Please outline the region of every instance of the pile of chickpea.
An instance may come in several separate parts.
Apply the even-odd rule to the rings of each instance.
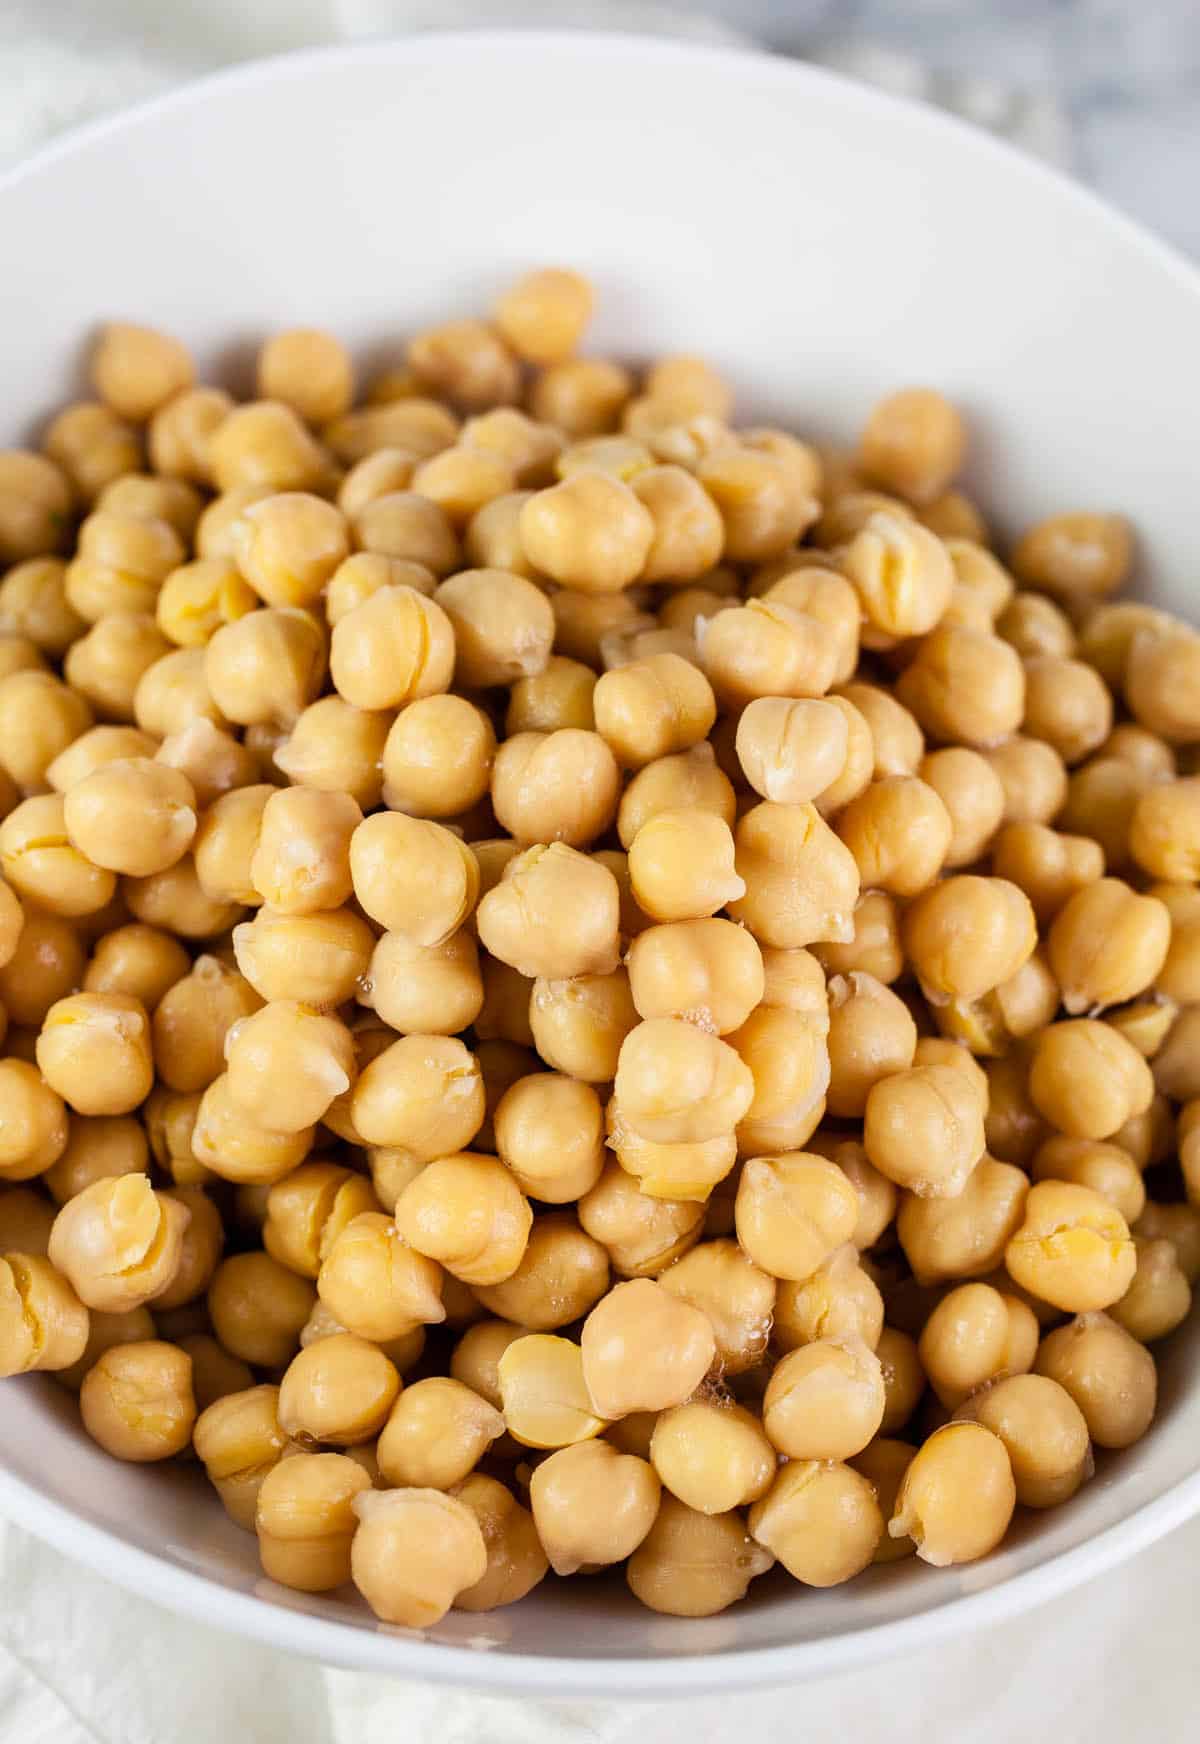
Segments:
[[[1110,602],[1131,568],[1131,534],[1119,516],[1069,512],[1034,527],[1000,560],[979,509],[954,485],[966,444],[956,409],[924,388],[882,400],[853,452],[824,450],[777,428],[732,428],[730,388],[705,361],[677,355],[643,372],[576,353],[593,305],[587,281],[557,268],[529,273],[481,320],[432,327],[359,400],[349,354],[326,332],[287,331],[262,346],[252,402],[200,385],[178,341],[136,326],[106,327],[90,358],[94,397],[55,416],[38,451],[0,453],[0,1179],[0,1375],[49,1370],[78,1395],[85,1431],[119,1459],[196,1458],[274,1581],[315,1593],[352,1581],[382,1620],[415,1627],[518,1600],[542,1580],[620,1565],[644,1605],[687,1617],[719,1612],[775,1563],[816,1588],[910,1553],[943,1565],[987,1555],[1022,1508],[1060,1504],[1155,1415],[1154,1345],[1188,1314],[1200,1249],[1200,634],[1146,604]]]

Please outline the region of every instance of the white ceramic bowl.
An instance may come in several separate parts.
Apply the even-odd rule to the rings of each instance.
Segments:
[[[602,292],[596,346],[631,355],[688,347],[710,354],[737,383],[744,409],[801,428],[849,436],[880,391],[910,381],[938,383],[967,409],[975,436],[971,483],[1002,526],[1063,506],[1128,510],[1144,531],[1144,582],[1157,600],[1197,615],[1194,432],[1200,397],[1200,282],[1183,262],[1062,178],[942,116],[783,60],[615,37],[458,35],[359,46],[244,67],[71,137],[0,183],[0,343],[5,391],[0,438],[21,437],[68,392],[87,332],[100,317],[144,318],[183,334],[212,369],[238,371],[265,330],[298,321],[326,323],[378,357],[416,324],[454,310],[476,312],[520,268],[550,259],[579,264]],[[1163,1354],[1160,1416],[1150,1433],[1058,1511],[1022,1522],[1000,1552],[977,1565],[939,1572],[909,1560],[821,1594],[772,1574],[745,1605],[708,1621],[679,1621],[639,1610],[618,1581],[549,1582],[521,1606],[481,1617],[455,1613],[426,1634],[379,1627],[348,1595],[312,1600],[261,1581],[252,1540],[233,1527],[197,1477],[114,1463],[79,1432],[74,1403],[49,1381],[4,1385],[0,1410],[0,1504],[12,1518],[120,1582],[200,1619],[331,1662],[498,1689],[658,1696],[787,1681],[852,1665],[1013,1614],[1111,1566],[1200,1508],[1200,1341],[1190,1327]]]

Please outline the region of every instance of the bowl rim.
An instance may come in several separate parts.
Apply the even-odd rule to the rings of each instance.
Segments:
[[[1086,1541],[980,1591],[961,1593],[908,1616],[802,1641],[661,1659],[504,1653],[425,1641],[418,1632],[363,1629],[243,1593],[136,1546],[80,1517],[6,1469],[0,1447],[0,1511],[12,1522],[116,1584],[190,1618],[278,1649],[353,1669],[502,1693],[662,1699],[774,1686],[853,1670],[1020,1614],[1104,1572],[1200,1512],[1200,1469]],[[877,89],[834,71],[763,50],[620,32],[515,28],[418,32],[307,47],[222,68],[65,131],[0,174],[0,197],[106,139],[171,113],[188,110],[224,91],[304,75],[315,66],[350,65],[379,57],[434,59],[484,54],[496,58],[544,53],[586,56],[590,72],[598,61],[712,62],[743,82],[754,79],[776,87],[821,87],[876,117],[895,116],[954,145],[961,154],[995,160],[1104,228],[1188,288],[1200,304],[1200,270],[1184,254],[1065,173],[967,121],[916,100]]]

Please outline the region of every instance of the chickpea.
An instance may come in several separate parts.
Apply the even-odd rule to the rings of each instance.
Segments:
[[[220,1399],[202,1411],[194,1427],[194,1446],[230,1517],[245,1530],[254,1531],[257,1495],[268,1473],[284,1458],[301,1451],[289,1442],[279,1426],[277,1411],[279,1388],[261,1384]]]
[[[829,984],[829,1048],[830,1076],[828,1096],[829,1111],[840,1118],[862,1118],[868,1093],[875,1081],[911,1066],[917,1038],[916,1028],[906,1005],[871,975],[855,970],[848,978],[834,977]]]
[[[923,636],[934,629],[950,602],[955,583],[955,571],[941,540],[906,514],[883,508],[869,512],[860,526],[852,532],[841,556],[841,568],[857,591],[870,628],[889,637]]]
[[[344,1331],[322,1339],[302,1350],[291,1360],[281,1382],[278,1404],[278,1421],[284,1433],[306,1447],[316,1442],[350,1447],[376,1436],[388,1421],[401,1386],[396,1369],[383,1352],[363,1339]]]
[[[830,1587],[851,1578],[874,1560],[880,1560],[877,1548],[885,1530],[873,1480],[840,1461],[789,1461],[774,1480],[769,1492],[750,1509],[749,1528],[754,1539],[777,1557],[795,1579],[812,1587]]]
[[[1160,1204],[1148,1202],[1134,1225],[1134,1234],[1151,1239],[1167,1239],[1173,1244],[1179,1266],[1189,1285],[1194,1285],[1200,1276],[1200,1211],[1192,1204]],[[5,1201],[0,1197],[0,1219]]]
[[[228,1256],[218,1267],[208,1290],[207,1303],[215,1335],[230,1353],[258,1367],[276,1368],[289,1363],[299,1346],[299,1337],[317,1299],[313,1285],[261,1250]]]
[[[1167,908],[1154,897],[1139,896],[1119,879],[1104,878],[1075,892],[1058,913],[1048,935],[1047,947],[1051,966],[1059,982],[1067,1011],[1074,1015],[1131,999],[1155,982],[1166,959],[1172,924]]]
[[[353,1125],[363,1143],[403,1148],[423,1161],[447,1155],[471,1141],[480,1128],[485,1112],[484,1089],[478,1062],[460,1040],[413,1035],[393,1041],[360,1071],[351,1102]]]
[[[497,1151],[523,1191],[533,1198],[550,1203],[571,1203],[596,1184],[603,1166],[603,1117],[599,1098],[591,1087],[555,1073],[542,1073],[521,1078],[504,1093],[494,1113],[494,1131]]]
[[[1126,1294],[1111,1307],[1111,1318],[1142,1343],[1149,1344],[1169,1335],[1185,1319],[1191,1308],[1192,1291],[1173,1242],[1165,1238],[1152,1239],[1139,1235],[1134,1238],[1136,1269]]]
[[[659,1273],[658,1281],[665,1290],[705,1314],[713,1327],[716,1344],[716,1359],[726,1377],[752,1370],[764,1357],[776,1294],[775,1280],[746,1256],[732,1239],[705,1241]]]
[[[1074,1400],[1084,1417],[1091,1440],[1101,1447],[1126,1448],[1143,1435],[1154,1418],[1158,1377],[1150,1352],[1105,1313],[1086,1312],[1045,1336],[1037,1353],[1036,1372],[1057,1381]]]
[[[319,426],[335,420],[347,412],[353,400],[354,386],[353,368],[346,350],[333,335],[317,329],[294,328],[275,334],[260,349],[257,360],[257,387],[260,398],[285,403],[307,423]]]
[[[65,587],[66,564],[56,557],[35,557],[21,562],[14,562],[0,583],[0,627],[8,634],[25,637],[50,658],[59,659],[74,641],[86,631],[87,624],[67,602]],[[3,476],[4,463],[0,458],[0,480]],[[0,506],[0,514],[8,513],[8,509]]]
[[[765,983],[762,952],[749,932],[725,920],[696,919],[649,927],[634,940],[628,959],[630,988],[637,1013],[644,1018],[673,1017],[683,1019],[721,1036],[741,1026],[763,998]]]
[[[917,1452],[901,1480],[894,1514],[888,1525],[889,1536],[913,1538],[920,1558],[938,1567],[975,1560],[990,1553],[1005,1535],[1015,1506],[1016,1488],[1006,1444],[981,1423],[953,1422],[936,1431]]]
[[[994,875],[1018,886],[1028,897],[1038,921],[1047,925],[1075,895],[1085,893],[1104,877],[1104,852],[1100,844],[1085,836],[1063,834],[1035,821],[1007,823],[995,839],[992,862]]]
[[[372,1486],[368,1474],[352,1459],[343,1454],[317,1453],[305,1458],[282,1459],[273,1465],[258,1490],[255,1519],[263,1571],[270,1578],[299,1591],[324,1592],[345,1584],[350,1577],[352,1539],[357,1537],[354,1499]]]
[[[990,1273],[1003,1263],[1006,1246],[1022,1222],[1029,1183],[1021,1169],[985,1155],[970,1175],[961,1194],[952,1198],[929,1198],[907,1193],[902,1199],[897,1220],[897,1231],[902,1249],[919,1284],[932,1285]]]
[[[1080,596],[1105,597],[1117,591],[1127,577],[1133,554],[1132,532],[1127,521],[1118,515],[1080,511],[1051,517],[1026,530],[1012,552],[1012,568],[1023,584],[1058,597]]]
[[[78,1296],[90,1307],[119,1314],[142,1305],[168,1287],[179,1270],[190,1212],[186,1203],[154,1192],[143,1173],[97,1179],[61,1208],[48,1241],[50,1260],[71,1282]]]
[[[592,697],[597,679],[590,666],[553,654],[540,672],[528,677],[518,677],[511,688],[504,728],[509,737],[528,732],[552,733],[566,728],[591,732],[595,725]]]
[[[657,1018],[644,1021],[630,1032],[621,1048],[614,1089],[624,1117],[642,1137],[663,1144],[693,1143],[731,1132],[750,1107],[754,1093],[753,1075],[731,1046],[676,1018]]]
[[[541,977],[535,980],[528,1008],[528,1021],[533,1044],[547,1066],[590,1083],[607,1083],[615,1077],[621,1045],[638,1022],[638,1013],[633,1002],[628,974],[621,968],[607,974],[587,974],[570,978]]]
[[[360,1337],[381,1344],[406,1336],[418,1325],[440,1324],[445,1318],[440,1267],[430,1258],[411,1248],[393,1221],[378,1211],[362,1211],[350,1218],[325,1242],[316,1283],[322,1303],[346,1329]]]
[[[46,1014],[37,1045],[37,1063],[48,1084],[80,1114],[110,1115],[127,1113],[143,1101],[154,1083],[149,1021],[140,1001],[122,994],[79,993],[57,1001]]]
[[[755,1090],[750,1108],[736,1127],[740,1154],[776,1154],[800,1149],[812,1133],[825,1110],[825,1094],[830,1082],[830,1060],[827,1039],[828,1021],[823,1012],[819,1020],[805,1012],[763,1004],[728,1039],[751,1074]]]
[[[737,755],[750,786],[768,800],[796,804],[816,799],[839,779],[845,769],[849,744],[848,721],[835,702],[807,699],[763,698],[748,703],[737,726]]]
[[[109,407],[96,402],[82,401],[68,406],[53,419],[43,438],[44,452],[66,475],[75,493],[86,502],[92,502],[106,485],[124,474],[142,470],[142,445],[139,433]]]
[[[816,1271],[803,1281],[786,1281],[779,1286],[772,1332],[777,1344],[784,1353],[821,1340],[859,1340],[873,1350],[883,1330],[884,1305],[877,1285],[858,1262],[858,1250],[850,1243],[836,1250]]]
[[[167,870],[188,851],[196,831],[196,795],[185,775],[149,759],[135,758],[107,763],[70,787],[64,800],[59,800],[66,831],[74,848],[95,866],[140,877]],[[0,829],[0,861],[4,832],[12,823],[11,817]]]
[[[84,973],[85,949],[74,927],[64,919],[32,910],[28,911],[9,959],[0,969],[0,999],[12,1023],[39,1028],[44,1017],[56,1000],[80,984]],[[0,1172],[3,1168],[3,1148],[0,1144]]]
[[[119,416],[138,423],[148,419],[175,395],[191,387],[194,372],[192,360],[185,347],[173,337],[149,328],[114,322],[104,326],[88,360],[90,377],[96,392]]]
[[[914,1065],[876,1082],[868,1092],[865,1111],[864,1142],[870,1162],[891,1181],[923,1196],[952,1198],[961,1192],[985,1149],[984,1116],[988,1097],[958,1064]]]
[[[497,1284],[476,1287],[477,1299],[487,1310],[534,1332],[553,1331],[583,1317],[603,1295],[609,1284],[608,1256],[600,1243],[583,1231],[570,1213],[540,1215],[533,1224],[522,1260],[512,1275]]]
[[[763,1399],[763,1426],[773,1445],[790,1458],[842,1460],[861,1451],[879,1428],[884,1409],[883,1374],[876,1356],[861,1339],[823,1338],[790,1351],[775,1365]]]
[[[495,1158],[479,1153],[462,1152],[439,1157],[428,1165],[401,1193],[393,1214],[397,1232],[416,1251],[443,1264],[454,1276],[471,1285],[493,1285],[514,1274],[524,1254],[532,1221],[530,1206],[509,1171]]]
[[[863,432],[857,462],[864,478],[881,488],[918,504],[930,504],[944,493],[962,465],[967,440],[960,413],[941,395],[932,389],[914,388],[899,391],[875,404]]]
[[[191,1358],[178,1347],[156,1340],[116,1345],[104,1352],[83,1380],[79,1399],[84,1428],[105,1451],[124,1460],[141,1463],[173,1457],[189,1445],[196,1417]]]
[[[229,792],[254,780],[259,767],[252,743],[244,744],[230,733],[203,716],[197,716],[165,738],[155,753],[158,762],[183,774],[191,784],[199,807],[203,808]]]
[[[757,699],[770,697],[821,698],[830,690],[839,670],[839,651],[827,628],[815,614],[791,606],[770,596],[721,611],[696,625],[696,641],[701,663],[719,703],[728,710],[736,710]]]
[[[328,696],[310,704],[298,717],[275,758],[278,769],[294,784],[324,792],[349,795],[365,811],[378,803],[382,788],[385,747],[393,717],[384,712],[360,710],[337,696]]]
[[[1111,695],[1096,671],[1080,662],[1048,656],[1039,656],[1025,661],[1026,697],[1023,730],[1031,737],[1049,742],[1069,765],[1077,763],[1102,744],[1113,728],[1113,707]]]
[[[270,1185],[302,1162],[313,1144],[314,1129],[311,1125],[294,1132],[282,1132],[256,1124],[230,1093],[228,1073],[222,1073],[206,1087],[197,1109],[192,1135],[192,1148],[195,1159],[221,1178],[238,1183]]]
[[[29,1062],[15,1058],[0,1061],[0,1109],[4,1112],[0,1128],[0,1179],[11,1181],[26,1180],[43,1173],[57,1162],[68,1142],[68,1118],[61,1097]]]
[[[608,1109],[609,1144],[623,1169],[637,1178],[641,1192],[653,1198],[706,1201],[714,1186],[728,1175],[737,1159],[738,1140],[733,1132],[702,1141],[667,1143],[649,1140],[626,1122],[614,1097]]]
[[[996,621],[996,631],[1016,652],[1023,660],[1044,657],[1071,659],[1077,651],[1077,637],[1070,619],[1063,609],[1043,594],[1022,591],[1014,597]]]
[[[444,694],[417,700],[403,708],[392,724],[382,748],[383,796],[389,808],[424,818],[440,819],[453,817],[476,805],[488,791],[496,748],[496,735],[484,712],[464,698]]]
[[[853,1235],[859,1203],[855,1189],[837,1164],[814,1153],[796,1152],[747,1160],[736,1193],[735,1212],[738,1239],[751,1260],[774,1277],[799,1281],[812,1275],[831,1254]]]
[[[519,1337],[509,1344],[498,1360],[498,1378],[504,1418],[509,1432],[523,1445],[541,1448],[559,1448],[596,1437],[606,1425],[596,1414],[585,1385],[580,1347],[565,1338],[537,1333]]]
[[[989,631],[951,624],[936,629],[920,643],[915,658],[903,673],[897,687],[898,697],[910,708],[924,730],[933,737],[983,748],[1003,741],[1021,726],[1026,706],[1026,673],[1016,652],[1007,643]]]
[[[78,1117],[71,1123],[68,1141],[58,1161],[45,1172],[43,1179],[58,1205],[63,1205],[97,1180],[127,1174],[144,1174],[148,1173],[149,1147],[140,1123],[132,1116],[118,1117]]]
[[[365,1212],[375,1212],[379,1207],[370,1183],[361,1176],[332,1162],[318,1161],[303,1164],[268,1189],[266,1218],[262,1230],[263,1245],[269,1254],[291,1270],[314,1279],[334,1242],[352,1219]]]
[[[1054,747],[1037,739],[1015,734],[1002,745],[987,750],[983,754],[1000,781],[1005,793],[1004,824],[1032,822],[1047,825],[1061,811],[1067,798],[1068,774],[1062,757]]]
[[[150,613],[118,610],[104,613],[68,651],[64,663],[64,675],[75,690],[102,716],[117,720],[132,720],[138,713],[138,698],[143,678],[170,651],[170,644],[158,629]]]
[[[616,968],[619,894],[616,880],[607,867],[561,842],[529,847],[508,864],[499,883],[478,902],[477,921],[480,941],[493,956],[531,978],[610,974]],[[412,891],[405,891],[405,907],[412,903]]]
[[[92,712],[86,700],[47,672],[17,671],[0,680],[0,766],[20,788],[37,790],[45,780],[47,770],[63,750],[92,725]]]
[[[1177,774],[1177,760],[1173,748],[1155,734],[1132,722],[1122,722],[1115,727],[1098,753],[1098,760],[1115,760],[1127,762],[1147,779],[1172,778]]]
[[[554,363],[543,369],[534,380],[530,396],[530,409],[534,417],[559,428],[569,437],[575,439],[603,433],[616,427],[623,407],[633,393],[633,381],[628,371],[617,363],[602,359],[580,358]]]
[[[455,1595],[454,1608],[467,1611],[486,1611],[517,1602],[544,1578],[549,1566],[531,1514],[517,1502],[508,1489],[496,1480],[476,1472],[453,1488],[452,1495],[474,1514],[484,1539],[488,1561],[486,1574],[472,1586]]]
[[[704,1223],[704,1205],[682,1200],[658,1199],[642,1193],[635,1180],[615,1163],[607,1165],[598,1182],[577,1204],[581,1228],[606,1250],[615,1270],[626,1276],[657,1276],[698,1242]]]
[[[1029,1094],[1037,1111],[1068,1137],[1107,1139],[1130,1117],[1145,1112],[1151,1101],[1155,1084],[1148,1065],[1127,1040],[1106,1024],[1088,1018],[1050,1024],[1036,1040],[1029,1077]]]
[[[62,467],[49,457],[22,450],[0,451],[0,560],[6,565],[43,557],[62,548],[68,528],[72,505],[72,488]],[[11,579],[11,570],[5,581],[6,590]]]
[[[639,1410],[659,1411],[683,1402],[701,1382],[715,1358],[715,1339],[712,1326],[706,1315],[647,1277],[617,1285],[588,1315],[581,1334],[582,1367],[587,1392],[598,1415],[611,1419]]]
[[[667,922],[707,918],[726,905],[745,895],[746,885],[734,870],[734,842],[728,823],[705,810],[670,810],[657,813],[640,828],[629,849],[629,868],[633,894],[640,908],[654,919]]]
[[[824,940],[846,940],[850,935],[850,917],[858,897],[858,878],[852,854],[810,805],[781,805],[766,800],[742,816],[736,831],[736,868],[746,885],[746,894],[729,904],[731,916],[749,927],[762,945],[788,949]]]
[[[371,1607],[384,1622],[424,1629],[439,1621],[462,1591],[476,1586],[488,1572],[488,1556],[483,1535],[474,1512],[455,1497],[428,1488],[404,1489],[383,1494],[368,1488],[355,1497],[352,1506],[361,1521],[352,1541],[351,1562],[353,1580]]]
[[[952,836],[944,866],[952,870],[973,864],[986,852],[1002,823],[1005,803],[1004,790],[998,777],[981,754],[964,746],[952,746],[933,752],[922,759],[917,774],[940,798],[951,820]]]
[[[566,1575],[610,1565],[632,1554],[650,1531],[659,1509],[661,1486],[659,1476],[646,1460],[617,1450],[606,1442],[592,1440],[560,1448],[537,1466],[530,1487],[530,1501],[539,1536],[556,1573]]]
[[[334,1098],[350,1088],[355,1065],[351,1033],[337,1017],[324,1015],[294,1001],[275,1001],[235,1023],[226,1034],[227,1095],[250,1122],[271,1132],[298,1133],[317,1124]]]
[[[1145,788],[1137,799],[1129,825],[1129,848],[1134,859],[1141,868],[1156,878],[1183,883],[1193,883],[1200,874],[1200,777],[1188,777]]]
[[[47,1259],[36,1254],[8,1251],[0,1260],[0,1377],[35,1371],[64,1371],[79,1361],[88,1346],[90,1333],[89,1313],[64,1275]]]
[[[1112,1203],[1090,1188],[1057,1180],[1043,1180],[1032,1187],[1026,1201],[1024,1220],[1006,1248],[1006,1266],[1017,1284],[1069,1313],[1083,1313],[1107,1307],[1120,1299],[1134,1278],[1137,1256],[1126,1221]]]
[[[204,649],[203,676],[216,706],[227,719],[243,725],[270,724],[290,728],[319,691],[326,661],[322,633],[314,618],[299,608],[265,608],[248,613],[217,630]]]
[[[203,1294],[221,1258],[225,1237],[220,1212],[200,1186],[165,1189],[161,1198],[183,1207],[189,1214],[190,1220],[184,1229],[179,1263],[168,1285],[153,1297],[154,1311],[164,1313],[181,1308]]]
[[[1184,625],[1175,625],[1159,633],[1145,629],[1134,635],[1128,653],[1124,677],[1124,693],[1127,706],[1136,721],[1172,745],[1184,745],[1196,739],[1200,723],[1200,636]]]
[[[440,945],[428,947],[415,945],[400,934],[386,933],[377,943],[366,978],[372,1007],[393,1028],[408,1033],[455,1035],[478,1020],[485,1000],[476,943],[464,928]]]
[[[20,1186],[0,1187],[0,1254],[15,1253],[44,1258],[47,1252],[50,1231],[54,1222],[55,1208],[32,1188]]]
[[[621,779],[615,758],[606,741],[594,732],[568,728],[548,733],[521,733],[507,739],[496,755],[490,794],[498,822],[523,844],[562,841],[575,848],[585,847],[608,829],[616,814]]]
[[[908,958],[929,1000],[977,1000],[1015,975],[1034,950],[1037,940],[1036,915],[1020,887],[1003,879],[961,875],[947,879],[922,893],[910,906],[904,918],[903,937]]]
[[[819,516],[819,502],[803,484],[792,465],[779,454],[733,442],[719,447],[700,460],[695,474],[709,497],[714,501],[724,524],[724,553],[733,562],[761,562],[785,553]]]
[[[203,1090],[222,1071],[225,1038],[232,1025],[260,1008],[262,1001],[242,976],[217,957],[202,955],[164,995],[153,1016],[152,1035],[156,1070],[164,1083],[176,1091]]]
[[[55,793],[23,800],[0,824],[0,867],[12,892],[53,912],[73,918],[100,911],[110,902],[116,888],[113,874],[93,864],[71,843],[64,819],[64,800]]]
[[[562,432],[552,425],[535,421],[522,412],[507,407],[498,408],[470,419],[463,426],[461,434],[462,445],[495,457],[508,465],[519,485],[538,487],[549,484],[555,475],[555,463],[564,447],[565,439]],[[510,491],[509,498],[524,494]]]
[[[899,1329],[885,1325],[876,1347],[876,1355],[881,1367],[884,1382],[885,1406],[880,1432],[886,1435],[901,1429],[909,1422],[925,1390],[926,1378],[915,1341]]]
[[[597,730],[623,766],[638,770],[675,753],[686,752],[705,738],[716,717],[716,706],[709,683],[695,667],[675,654],[665,653],[640,660],[603,675],[594,687],[592,701]]]
[[[635,1596],[651,1610],[683,1617],[704,1617],[716,1614],[744,1597],[752,1580],[772,1566],[773,1554],[748,1536],[741,1516],[737,1512],[713,1515],[701,1514],[669,1494],[663,1497],[655,1522],[627,1565],[626,1578]]]

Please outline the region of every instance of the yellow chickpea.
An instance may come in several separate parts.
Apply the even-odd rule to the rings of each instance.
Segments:
[[[1050,823],[1062,809],[1068,790],[1068,774],[1061,755],[1050,745],[1022,735],[1015,735],[1002,745],[984,752],[986,760],[1000,780],[1005,796],[1004,822]]]
[[[1029,1094],[1037,1111],[1061,1131],[1072,1137],[1103,1139],[1111,1136],[1132,1116],[1144,1113],[1152,1100],[1154,1085],[1149,1066],[1131,1044],[1108,1025],[1089,1019],[1076,1019],[1049,1025],[1037,1039],[1029,1077]]]
[[[1036,916],[1023,890],[1003,879],[961,875],[947,879],[920,894],[906,910],[902,931],[906,953],[927,997],[936,1004],[947,999],[977,1000],[1011,978],[1029,957],[1037,944]]]
[[[996,630],[1016,651],[1024,659],[1046,656],[1068,660],[1076,653],[1077,641],[1075,630],[1065,611],[1052,600],[1039,593],[1021,592],[1014,597],[996,621]]]
[[[899,896],[914,896],[934,882],[951,848],[953,827],[949,812],[934,789],[915,776],[888,776],[874,782],[838,814],[837,834],[852,855],[863,886],[881,888]]]
[[[1166,907],[1151,896],[1139,896],[1119,879],[1101,879],[1072,895],[1056,916],[1047,939],[1049,962],[1061,987],[1066,1011],[1075,1015],[1131,999],[1154,983],[1165,961],[1171,933],[1171,919]]]
[[[611,748],[599,734],[569,727],[550,733],[522,733],[509,737],[497,753],[491,781],[492,802],[498,823],[522,844],[562,841],[575,848],[584,848],[607,830],[616,815],[621,776]]]
[[[902,1197],[895,1225],[901,1246],[918,1283],[924,1286],[988,1274],[1003,1264],[1005,1248],[1022,1222],[1029,1181],[1020,1168],[985,1155],[973,1170],[960,1194],[952,1198],[936,1198],[907,1193]]]
[[[507,865],[500,882],[478,903],[477,920],[480,941],[492,955],[529,977],[566,977],[610,974],[616,967],[618,953],[619,889],[610,869],[561,842],[528,848]]]
[[[1017,653],[1007,643],[989,631],[953,625],[937,628],[920,643],[915,658],[902,674],[896,693],[931,737],[981,748],[1000,743],[1020,727],[1026,716],[1026,671]]]
[[[918,1065],[877,1082],[867,1095],[863,1139],[870,1162],[892,1181],[923,1196],[952,1197],[961,1192],[985,1149],[984,1122],[987,1096],[959,1064]]]
[[[919,504],[928,504],[943,494],[962,465],[967,438],[959,412],[939,393],[927,388],[911,388],[897,392],[875,404],[862,434],[857,463],[864,477],[880,487]]]
[[[1174,746],[1194,741],[1200,721],[1200,636],[1182,624],[1162,633],[1144,630],[1134,635],[1128,655],[1124,677],[1125,700],[1135,720]]]
[[[937,1567],[976,1560],[995,1548],[1007,1530],[1015,1506],[1016,1490],[1011,1463],[1003,1441],[980,1423],[951,1423],[938,1430],[918,1451],[902,1478],[888,1529],[890,1537],[913,1539],[918,1556]]]
[[[533,1045],[548,1066],[589,1083],[608,1083],[615,1075],[621,1045],[639,1020],[626,970],[621,967],[608,974],[587,974],[571,978],[541,977],[534,981],[526,1015]]]
[[[1060,1383],[1082,1412],[1091,1438],[1099,1447],[1118,1448],[1129,1446],[1144,1434],[1154,1417],[1157,1399],[1157,1375],[1153,1356],[1124,1329],[1103,1312],[1088,1312],[1046,1335],[1037,1352],[1036,1371]]]
[[[1020,582],[1056,597],[1077,596],[1106,597],[1118,590],[1128,575],[1133,553],[1132,533],[1128,523],[1120,516],[1081,511],[1057,515],[1035,525],[1023,534],[1012,552],[1012,567]]]
[[[261,398],[286,403],[307,423],[318,426],[333,421],[348,410],[353,398],[354,381],[352,364],[345,349],[333,335],[318,329],[294,328],[276,334],[263,345],[257,357],[257,387]]]
[[[1133,1280],[1137,1262],[1135,1249],[1125,1220],[1113,1205],[1093,1190],[1067,1182],[1045,1180],[1032,1187],[1026,1202],[1024,1222],[1011,1239],[1006,1252],[1006,1265],[1015,1282],[1067,1312],[1081,1313],[1104,1308],[1119,1300]]]

